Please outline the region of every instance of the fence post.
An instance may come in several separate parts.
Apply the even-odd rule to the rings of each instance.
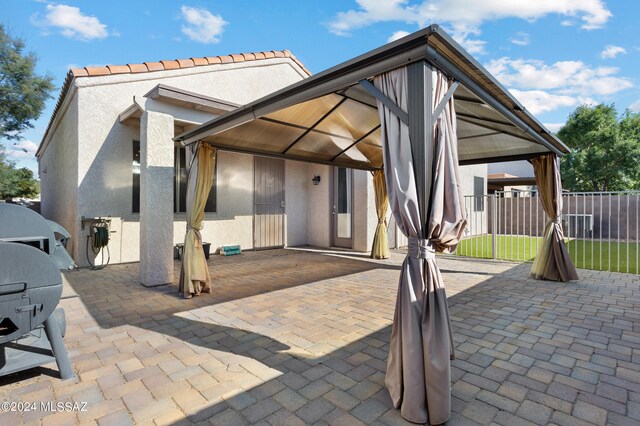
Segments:
[[[492,205],[491,212],[492,210],[491,217],[492,231],[491,235],[492,241],[492,258],[495,259],[497,258],[497,199],[495,191],[491,196],[491,201]]]

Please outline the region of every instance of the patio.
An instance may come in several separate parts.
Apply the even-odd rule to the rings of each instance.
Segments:
[[[138,284],[138,263],[115,265],[101,271],[80,270],[65,274],[68,284],[61,305],[68,315],[65,342],[79,380],[63,382],[54,377],[57,372],[43,368],[0,381],[0,399],[27,402],[68,401],[87,402],[87,412],[1,412],[0,424],[186,424],[202,422],[217,424],[408,424],[392,406],[383,382],[400,265],[404,256],[396,252],[387,261],[371,261],[366,254],[290,249],[246,253],[230,257],[214,256],[209,260],[215,293],[188,300],[176,297],[178,262],[173,286],[146,288]],[[530,265],[440,256],[438,261],[446,283],[457,354],[452,370],[453,413],[449,424],[640,424],[640,276],[580,270],[579,282],[563,283],[527,279]]]

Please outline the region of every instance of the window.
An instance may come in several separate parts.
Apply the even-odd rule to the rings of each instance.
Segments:
[[[132,183],[132,213],[140,213],[140,141],[133,141],[133,150],[132,173],[133,178]]]
[[[484,178],[482,177],[474,176],[474,207],[475,211],[484,211]]]
[[[188,170],[186,162],[186,149],[182,147],[176,147],[174,150],[174,186],[173,190],[174,198],[174,212],[186,213],[186,197],[188,177]],[[132,174],[133,178],[132,193],[132,212],[136,213],[140,212],[140,141],[133,141],[133,151]],[[213,182],[211,190],[205,206],[205,212],[215,212],[217,205],[216,186],[217,188],[217,157],[216,159]]]

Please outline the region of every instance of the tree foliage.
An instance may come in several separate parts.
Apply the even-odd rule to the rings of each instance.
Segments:
[[[4,151],[0,148],[0,200],[12,198],[32,198],[36,196],[40,190],[38,181],[34,178],[33,173],[29,168],[15,168],[15,164],[6,158]]]
[[[35,67],[37,60],[35,55],[31,53],[27,54],[23,53],[24,45],[21,39],[13,38],[5,32],[4,27],[0,24],[0,139],[19,139],[21,132],[33,126],[31,122],[39,117],[54,88],[51,76],[40,76],[35,73]]]
[[[558,137],[573,150],[560,161],[564,188],[576,191],[611,191],[640,189],[640,168],[637,164],[640,160],[640,115],[627,111],[619,117],[614,105],[601,104],[593,107],[584,105],[577,108],[569,117],[566,123],[558,132]]]

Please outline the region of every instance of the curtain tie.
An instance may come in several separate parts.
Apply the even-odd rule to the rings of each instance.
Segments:
[[[421,259],[435,259],[435,250],[432,245],[428,240],[410,237],[408,239],[408,256],[409,256]]]
[[[384,219],[379,219],[378,222],[378,224],[386,224],[386,219],[382,218]]]
[[[552,219],[552,223],[562,225],[561,216],[556,216],[556,217]]]

